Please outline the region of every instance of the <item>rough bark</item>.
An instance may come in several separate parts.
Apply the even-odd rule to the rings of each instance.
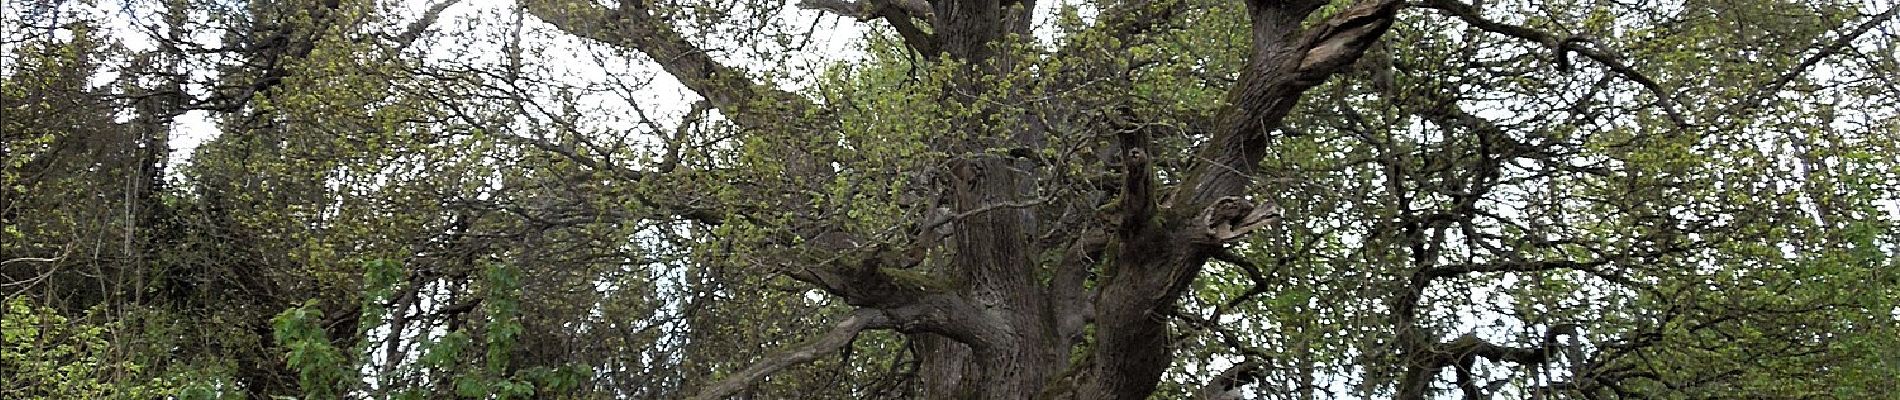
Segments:
[[[1075,398],[1106,399],[1140,399],[1151,393],[1171,359],[1165,315],[1204,263],[1220,249],[1221,242],[1207,234],[1210,227],[1195,219],[1221,198],[1246,195],[1257,164],[1264,158],[1269,134],[1279,125],[1306,90],[1318,84],[1362,53],[1390,26],[1400,2],[1378,1],[1353,6],[1311,29],[1300,29],[1300,23],[1322,3],[1253,1],[1248,4],[1253,25],[1251,54],[1238,84],[1229,92],[1229,106],[1220,114],[1216,133],[1200,153],[1202,162],[1166,203],[1153,208],[1152,178],[1130,178],[1122,201],[1132,217],[1123,222],[1122,244],[1113,275],[1105,282],[1097,308],[1097,345],[1093,353],[1096,365]],[[1124,138],[1124,145],[1142,146],[1142,138]],[[1131,151],[1130,158],[1140,160],[1139,151]],[[1160,219],[1145,216],[1157,212]]]

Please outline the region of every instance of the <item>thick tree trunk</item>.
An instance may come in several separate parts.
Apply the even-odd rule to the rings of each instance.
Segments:
[[[958,221],[951,239],[957,250],[952,258],[960,294],[975,304],[986,319],[998,323],[1000,342],[974,344],[968,356],[979,366],[971,373],[978,381],[974,393],[984,399],[1026,398],[1039,391],[1054,365],[1053,320],[1050,316],[1050,304],[1038,281],[1038,267],[1034,262],[1034,213],[1022,208],[993,208],[998,204],[1009,204],[1027,200],[1033,187],[1033,177],[1011,159],[1000,157],[980,157],[953,164],[951,173],[956,181],[951,203],[957,212],[973,214]],[[937,355],[922,355],[927,359]]]

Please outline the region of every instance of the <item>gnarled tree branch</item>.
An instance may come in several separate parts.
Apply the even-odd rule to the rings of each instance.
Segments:
[[[1196,400],[1241,400],[1240,389],[1259,380],[1259,375],[1265,365],[1257,361],[1250,360],[1234,365],[1217,375],[1198,391]]]
[[[1219,113],[1215,134],[1198,153],[1199,163],[1179,190],[1187,192],[1169,197],[1193,209],[1200,209],[1222,197],[1242,195],[1253,180],[1252,173],[1265,155],[1269,133],[1277,129],[1306,91],[1343,69],[1369,48],[1392,24],[1402,3],[1396,0],[1377,0],[1358,4],[1337,14],[1311,29],[1300,30],[1301,22],[1318,6],[1310,2],[1249,2],[1253,25],[1252,52],[1239,81],[1227,94],[1227,106]]]
[[[869,309],[860,309],[834,326],[832,330],[792,349],[765,357],[751,366],[700,390],[692,399],[697,400],[713,400],[726,398],[785,368],[815,360],[825,353],[837,350],[847,345],[861,330],[892,327],[892,320],[881,311]]]
[[[803,0],[797,5],[802,8],[825,11],[863,21],[874,19],[883,19],[913,48],[924,55],[934,55],[939,51],[935,36],[919,28],[912,19],[921,20],[928,24],[935,18],[928,3],[922,0]]]

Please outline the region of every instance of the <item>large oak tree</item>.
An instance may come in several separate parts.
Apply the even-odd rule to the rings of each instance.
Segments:
[[[1805,240],[1771,228],[1799,220],[1815,230],[1851,231],[1827,221],[1829,189],[1771,190],[1758,186],[1778,180],[1814,182],[1813,171],[1776,175],[1773,160],[1699,150],[1774,141],[1755,118],[1796,80],[1814,79],[1817,61],[1840,56],[1894,12],[1843,19],[1801,36],[1724,42],[1677,30],[1749,13],[1726,4],[1689,4],[1684,12],[1619,16],[1641,8],[1377,1],[1359,3],[1134,1],[1091,4],[1095,17],[1071,22],[1049,46],[1038,43],[1033,1],[802,2],[887,28],[894,52],[913,53],[911,79],[855,76],[821,98],[773,86],[681,34],[679,3],[529,1],[525,10],[565,32],[643,54],[726,116],[739,158],[692,167],[630,168],[612,184],[705,188],[642,198],[641,207],[723,228],[710,234],[721,252],[705,262],[785,276],[820,289],[852,308],[832,328],[707,384],[699,399],[737,395],[776,371],[845,346],[862,330],[901,332],[914,355],[919,398],[1150,398],[1196,329],[1232,346],[1228,360],[1245,359],[1209,383],[1232,386],[1268,375],[1265,392],[1330,392],[1283,368],[1321,365],[1248,347],[1262,338],[1327,341],[1326,328],[1346,318],[1374,319],[1362,345],[1329,356],[1359,363],[1368,394],[1420,399],[1450,387],[1478,397],[1512,381],[1518,393],[1631,394],[1648,381],[1666,387],[1721,376],[1670,377],[1637,359],[1685,336],[1711,335],[1755,305],[1710,303],[1735,287],[1698,269],[1711,265],[1810,265],[1730,247],[1737,242],[1777,248]],[[1515,313],[1530,328],[1510,343],[1452,329],[1460,318],[1480,318],[1433,297],[1456,297],[1458,290],[1508,290],[1522,279],[1594,290]],[[1298,311],[1344,310],[1344,314],[1276,314],[1240,330],[1222,316],[1255,301],[1282,302]],[[1719,59],[1773,41],[1770,65],[1745,71]],[[1244,292],[1198,294],[1209,276],[1245,271]],[[1667,64],[1687,62],[1734,73],[1711,80]],[[1522,368],[1516,372],[1474,372],[1479,362]],[[1712,332],[1670,332],[1685,318]],[[1591,308],[1655,307],[1628,315]],[[872,64],[863,75],[896,67]]]

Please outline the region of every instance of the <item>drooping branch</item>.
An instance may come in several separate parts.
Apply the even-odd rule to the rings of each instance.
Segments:
[[[854,256],[841,256],[822,265],[799,268],[788,268],[782,272],[789,277],[811,284],[843,299],[845,303],[866,310],[876,310],[887,320],[881,327],[891,328],[904,333],[932,333],[971,347],[988,349],[1004,342],[1005,325],[993,314],[957,293],[940,278],[928,272],[911,269],[883,268],[892,252],[869,249],[874,254]]]
[[[742,124],[768,124],[778,120],[772,118],[758,119],[758,114],[799,115],[814,107],[809,100],[799,95],[756,82],[743,71],[715,60],[706,50],[690,42],[668,22],[652,14],[643,1],[625,1],[617,8],[609,8],[592,1],[578,0],[524,0],[522,4],[527,12],[568,33],[643,53],[660,65],[662,69]]]
[[[751,366],[702,389],[691,398],[695,400],[714,400],[726,398],[755,384],[766,377],[788,367],[813,361],[826,353],[838,350],[850,343],[851,339],[866,329],[889,328],[892,324],[891,319],[879,310],[860,309],[834,326],[831,331],[787,351],[767,356]]]

